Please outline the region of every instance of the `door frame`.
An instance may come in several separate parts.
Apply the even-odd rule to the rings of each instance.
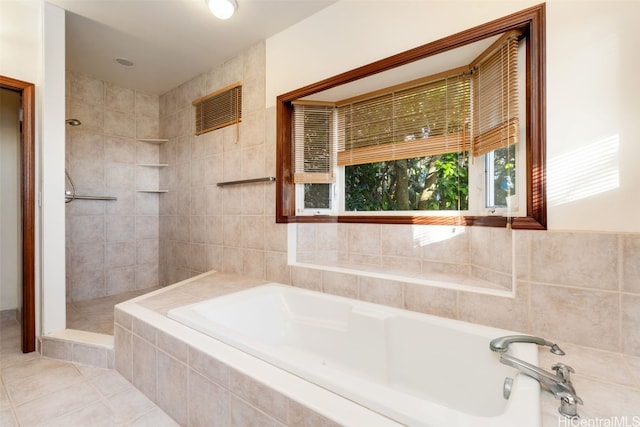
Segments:
[[[21,97],[22,118],[20,136],[21,213],[22,235],[22,308],[20,312],[21,320],[21,348],[23,353],[28,353],[36,350],[35,318],[35,84],[29,83],[0,75],[0,87],[19,92]]]

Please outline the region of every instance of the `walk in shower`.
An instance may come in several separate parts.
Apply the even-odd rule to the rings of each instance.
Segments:
[[[106,82],[70,72],[67,76],[66,165],[65,178],[66,224],[66,280],[67,328],[113,334],[113,305],[158,287],[159,193],[148,191],[159,187],[159,145],[147,142],[159,134],[159,112],[158,97],[119,87]]]

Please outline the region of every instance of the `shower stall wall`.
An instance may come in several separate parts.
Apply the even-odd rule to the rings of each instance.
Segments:
[[[66,147],[66,166],[74,182],[77,196],[90,195],[113,196],[116,200],[89,200],[78,197],[66,205],[66,240],[67,302],[76,302],[158,286],[158,253],[159,233],[158,220],[159,194],[139,191],[158,188],[159,171],[157,167],[143,166],[158,164],[159,146],[140,140],[158,138],[159,126],[159,104],[157,95],[148,95],[85,76],[69,72],[67,76],[66,115],[80,121],[81,125],[67,126]],[[66,190],[71,190],[69,180]]]

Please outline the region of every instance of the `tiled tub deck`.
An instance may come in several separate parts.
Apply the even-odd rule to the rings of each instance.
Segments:
[[[182,426],[225,426],[229,425],[260,426],[331,426],[345,425],[399,426],[399,424],[273,366],[180,324],[166,317],[168,309],[267,283],[261,280],[245,278],[229,274],[215,273],[202,275],[118,305],[115,309],[115,368],[128,380]]]
[[[249,426],[333,426],[339,425],[398,426],[395,422],[229,346],[169,319],[166,315],[173,308],[267,283],[261,280],[223,273],[207,273],[120,304],[115,307],[115,368],[127,379],[181,425],[190,426],[244,425]],[[586,403],[578,409],[587,420],[632,421],[640,418],[640,358],[566,343],[558,342],[568,355],[560,360],[545,349],[540,349],[540,365],[546,369],[559,360],[569,364],[576,369],[573,379],[577,391]],[[558,402],[546,392],[542,395],[543,427],[570,425],[557,412]]]

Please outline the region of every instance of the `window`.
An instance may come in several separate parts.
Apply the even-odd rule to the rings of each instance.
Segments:
[[[241,122],[242,112],[241,108],[242,102],[242,86],[239,82],[232,85],[207,95],[192,102],[195,107],[195,134],[199,135],[234,124],[238,124]]]
[[[515,228],[544,228],[546,224],[544,160],[543,24],[544,4],[495,21],[326,80],[278,97],[278,158],[277,221],[325,221],[327,216],[345,222],[422,223],[502,226],[511,222]],[[324,118],[329,121],[298,134],[298,124],[312,122],[297,116],[302,110],[298,104],[314,102],[334,89],[353,84],[356,75],[363,79],[408,64],[408,54],[417,62],[443,52],[454,51],[485,39],[489,42],[500,38],[469,64],[463,67],[365,94],[323,101]],[[305,176],[312,172],[308,167],[326,159],[332,168],[320,178],[299,180],[299,150],[303,153],[302,168]],[[317,145],[324,137],[322,148],[303,148],[300,140],[310,139],[312,133]],[[519,75],[515,59],[519,50],[523,60]],[[516,98],[518,83],[522,92],[520,105]],[[518,49],[518,39],[526,39],[526,45],[521,42]],[[517,211],[519,218],[510,218]]]

